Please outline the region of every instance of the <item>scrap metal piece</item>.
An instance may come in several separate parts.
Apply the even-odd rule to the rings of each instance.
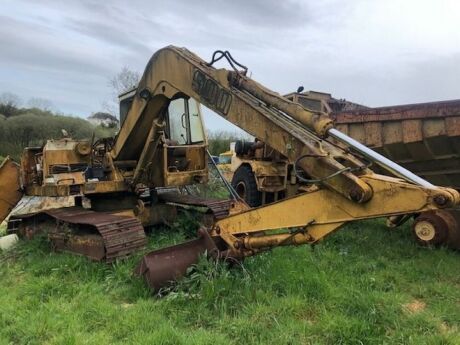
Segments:
[[[0,166],[0,223],[4,220],[20,200],[23,194],[21,190],[20,184],[19,173],[19,166],[8,157],[6,157]]]

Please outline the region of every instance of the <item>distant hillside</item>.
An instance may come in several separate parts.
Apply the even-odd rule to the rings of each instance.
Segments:
[[[9,155],[18,160],[24,147],[37,146],[42,146],[47,139],[57,139],[62,137],[62,129],[65,129],[72,138],[78,139],[91,138],[94,131],[96,138],[113,136],[117,130],[117,126],[109,127],[92,124],[88,121],[84,119],[37,108],[21,108],[3,104],[0,104],[0,156],[5,156]],[[2,110],[6,110],[5,113],[1,113]]]

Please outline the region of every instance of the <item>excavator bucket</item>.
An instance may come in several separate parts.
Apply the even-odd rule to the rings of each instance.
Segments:
[[[200,229],[199,234],[199,238],[187,242],[153,251],[145,255],[135,270],[135,274],[143,276],[147,284],[153,291],[157,291],[169,283],[182,277],[186,274],[189,267],[197,263],[201,255],[212,253],[218,251],[212,239],[206,231]]]
[[[13,162],[8,156],[0,166],[0,223],[4,220],[21,199],[23,194],[20,187],[19,171],[19,167],[17,163]]]

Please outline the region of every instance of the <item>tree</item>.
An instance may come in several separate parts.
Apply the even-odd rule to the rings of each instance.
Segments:
[[[28,107],[33,108],[40,109],[46,111],[48,111],[52,110],[53,106],[53,104],[50,100],[42,98],[31,98],[27,103]]]
[[[5,92],[0,95],[0,114],[4,115],[6,117],[14,116],[18,113],[18,109],[22,102],[20,98],[15,94],[7,92]]]
[[[139,72],[131,70],[126,66],[124,66],[121,71],[108,80],[108,85],[111,89],[111,101],[102,101],[102,109],[106,112],[112,114],[110,115],[118,116],[118,111],[119,105],[118,96],[136,87],[140,81],[141,75]]]
[[[114,76],[109,80],[109,86],[112,87],[114,93],[116,98],[121,94],[130,90],[136,87],[140,80],[141,76],[139,72],[130,70],[127,66],[124,66],[121,71]]]

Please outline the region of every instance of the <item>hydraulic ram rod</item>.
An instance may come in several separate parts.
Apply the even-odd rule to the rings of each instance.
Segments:
[[[423,187],[430,188],[434,188],[435,186],[423,179],[401,166],[365,146],[354,139],[337,130],[337,129],[332,128],[328,130],[328,134],[332,137],[339,141],[344,143],[352,148],[367,158],[376,163],[396,175],[406,180]]]

